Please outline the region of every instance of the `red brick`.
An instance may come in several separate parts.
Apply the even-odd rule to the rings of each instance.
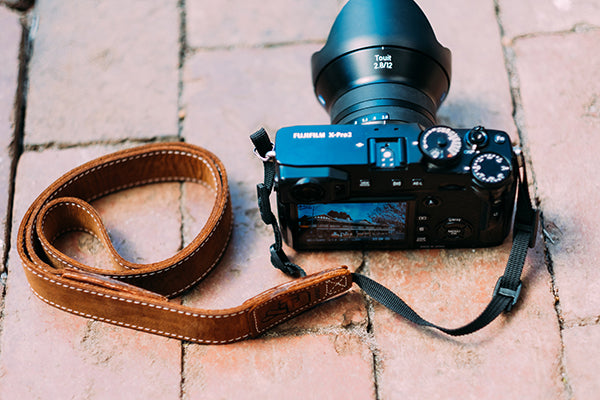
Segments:
[[[593,206],[600,201],[600,193],[596,189],[600,181],[594,168],[600,148],[596,133],[600,128],[600,82],[594,78],[600,68],[600,32],[594,31],[585,33],[547,36],[520,40],[515,45],[517,67],[521,83],[521,93],[525,115],[524,128],[528,150],[533,166],[538,195],[544,212],[545,229],[555,243],[548,243],[563,315],[567,321],[598,316],[600,309],[600,297],[591,294],[600,292],[600,272],[594,261],[600,259],[600,250],[596,244],[600,241],[599,225],[600,215]]]
[[[600,6],[596,0],[554,0],[550,1],[542,0],[499,0],[500,15],[503,27],[507,36],[512,38],[516,36],[546,32],[567,31],[578,25],[600,25]]]
[[[83,143],[122,139],[136,139],[177,134],[178,50],[178,34],[179,20],[175,2],[167,4],[159,0],[132,3],[76,1],[56,1],[38,0],[35,11],[39,16],[39,27],[35,35],[34,51],[29,67],[29,87],[25,139],[25,144],[39,144],[56,142]]]
[[[0,383],[3,395],[9,398],[135,398],[143,397],[164,398],[179,398],[181,353],[179,341],[164,338],[89,320],[61,311],[42,302],[30,291],[17,253],[14,249],[10,255],[6,296],[3,313],[0,362]],[[153,236],[141,231],[131,236],[133,217],[123,217],[131,211],[124,202],[131,202],[140,210],[139,203],[144,203],[143,210],[151,215],[161,215],[157,222],[161,222],[163,218],[173,218],[177,223],[178,207],[177,196],[169,198],[168,189],[163,186],[154,196],[148,195],[147,188],[117,194],[103,200],[99,208],[110,225],[121,219],[118,237],[122,234],[131,242],[119,248],[126,254],[149,251],[145,246],[153,245],[152,256],[160,255],[167,248],[177,248],[180,240],[180,228],[170,229],[168,225],[154,231]],[[53,150],[23,153],[18,169],[13,226],[17,227],[29,204],[49,183],[67,170],[92,158],[116,150],[108,147],[88,147],[84,149]],[[87,257],[93,260],[98,254],[87,253]],[[138,223],[144,220],[144,214],[138,214]],[[84,240],[84,250],[90,250]]]
[[[282,337],[259,341],[248,341],[224,347],[204,346],[195,346],[187,347],[183,391],[185,399],[206,398],[242,398],[249,399],[272,398],[299,399],[313,398],[326,399],[339,399],[344,398],[367,399],[375,397],[373,377],[372,355],[367,345],[361,342],[360,338],[349,334],[340,333],[336,335],[318,335],[295,337]]]
[[[504,130],[512,137],[513,141],[517,140],[516,130],[512,117],[512,106],[509,86],[495,14],[493,1],[461,0],[449,2],[441,2],[434,0],[422,0],[417,2],[427,16],[436,34],[438,41],[452,51],[452,80],[448,97],[440,109],[438,114],[440,123],[456,127],[472,127],[480,124],[489,128]]]
[[[597,372],[600,370],[600,326],[596,325],[567,328],[563,333],[563,338],[565,346],[565,353],[566,375],[572,391],[572,398],[579,399],[592,399],[597,397],[600,390],[600,383]]]
[[[338,7],[336,0],[311,0],[284,2],[277,0],[222,0],[218,2],[194,2],[187,3],[187,41],[192,48],[205,47],[223,47],[245,45],[260,45],[301,41],[323,40],[327,37],[329,29],[337,13]],[[214,63],[221,62],[215,58]]]
[[[524,275],[524,288],[520,301],[510,314],[501,316],[490,325],[475,334],[453,338],[427,328],[422,328],[409,323],[377,304],[373,319],[375,339],[380,359],[378,386],[380,398],[429,398],[494,399],[519,398],[536,399],[561,398],[563,390],[560,373],[561,346],[557,320],[550,291],[551,282],[544,265],[543,250],[539,247],[529,256]],[[509,248],[508,244],[494,249],[463,250],[442,250],[377,253],[371,253],[368,261],[373,277],[397,293],[423,317],[435,323],[451,328],[462,326],[479,315],[490,300],[496,280],[503,272]]]

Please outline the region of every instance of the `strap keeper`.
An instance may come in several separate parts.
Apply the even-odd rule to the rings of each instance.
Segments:
[[[493,296],[501,295],[505,297],[512,298],[512,302],[507,305],[505,312],[510,312],[518,300],[522,289],[522,283],[520,280],[518,287],[514,290],[508,288],[502,287],[502,281],[505,276],[501,276],[498,280],[495,286]]]
[[[260,214],[263,222],[268,225],[274,224],[276,223],[276,219],[271,209],[269,199],[271,191],[265,184],[261,183],[257,185],[257,196]]]

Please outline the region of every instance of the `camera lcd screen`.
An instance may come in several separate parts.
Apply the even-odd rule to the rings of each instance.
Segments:
[[[401,242],[406,239],[406,226],[408,207],[408,202],[378,202],[374,203],[339,203],[317,204],[297,204],[298,218],[298,235],[297,240],[304,245],[314,245],[322,243],[337,243],[380,242],[384,243]]]

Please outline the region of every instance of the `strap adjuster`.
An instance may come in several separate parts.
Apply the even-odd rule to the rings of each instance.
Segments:
[[[514,306],[517,302],[521,292],[522,288],[522,283],[520,280],[518,287],[514,290],[504,287],[501,284],[504,277],[503,276],[498,279],[494,289],[493,296],[499,295],[513,299],[512,302],[507,305],[505,312],[510,312]]]

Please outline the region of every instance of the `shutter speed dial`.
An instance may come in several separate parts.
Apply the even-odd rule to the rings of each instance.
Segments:
[[[440,166],[446,165],[454,161],[458,160],[463,147],[461,138],[456,131],[450,128],[441,126],[435,126],[423,132],[419,141],[420,149],[430,163]]]
[[[477,156],[472,162],[471,169],[472,174],[476,181],[482,185],[489,187],[498,186],[504,183],[511,175],[512,168],[510,162],[504,157],[496,153],[484,153]]]

